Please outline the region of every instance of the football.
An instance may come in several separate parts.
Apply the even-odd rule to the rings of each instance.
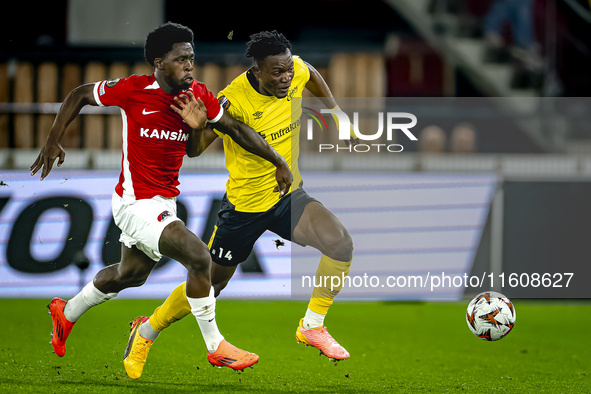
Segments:
[[[513,329],[516,319],[516,313],[515,308],[511,301],[505,296],[497,292],[490,291],[479,294],[469,303],[466,314],[466,319],[469,329],[478,337],[484,340],[491,341],[495,341],[503,338]]]

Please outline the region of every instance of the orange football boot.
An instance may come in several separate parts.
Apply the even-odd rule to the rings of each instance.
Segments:
[[[244,368],[251,367],[259,361],[259,355],[242,350],[232,345],[225,340],[222,341],[215,352],[211,353],[207,352],[207,359],[212,366],[217,366],[222,367],[224,366],[232,368],[234,370],[243,370]]]
[[[58,298],[54,298],[47,307],[49,308],[53,325],[51,345],[53,345],[54,351],[59,357],[64,357],[66,350],[66,341],[75,323],[76,322],[71,322],[66,319],[63,312],[67,302],[65,300]]]
[[[303,328],[303,318],[302,318],[296,331],[296,338],[298,342],[303,342],[306,346],[310,345],[317,348],[324,355],[337,361],[348,359],[350,355],[328,332],[325,326],[312,329],[307,329]]]

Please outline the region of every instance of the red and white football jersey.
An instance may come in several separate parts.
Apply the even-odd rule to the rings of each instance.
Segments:
[[[186,151],[186,143],[191,129],[169,106],[175,104],[174,97],[184,93],[172,94],[163,91],[153,75],[133,75],[127,78],[97,82],[94,87],[94,99],[101,106],[120,106],[123,121],[122,138],[122,170],[115,191],[128,203],[141,199],[148,199],[158,195],[166,197],[174,197],[179,195],[178,184],[179,171]],[[223,114],[223,110],[215,97],[203,83],[194,80],[190,88],[195,97],[199,97],[206,106],[208,120],[213,123],[217,122]]]

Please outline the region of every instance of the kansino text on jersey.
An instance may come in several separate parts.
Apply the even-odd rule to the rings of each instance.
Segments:
[[[329,144],[319,144],[319,152],[340,152],[359,153],[378,152],[382,152],[399,153],[403,151],[403,146],[399,144],[359,144],[352,146],[350,143],[349,146],[344,146]]]
[[[141,128],[140,132],[140,136],[150,138],[163,139],[175,141],[188,141],[188,133],[184,133],[182,130],[176,131],[172,131],[159,130],[155,129],[151,130],[147,128]]]

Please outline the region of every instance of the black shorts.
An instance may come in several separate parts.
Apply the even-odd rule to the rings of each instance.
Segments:
[[[302,188],[298,188],[280,200],[267,211],[260,213],[237,212],[234,207],[224,195],[218,215],[218,219],[209,243],[212,259],[215,263],[225,266],[235,266],[246,260],[250,254],[257,239],[267,230],[271,231],[285,239],[293,241],[293,230],[298,223],[304,211],[306,205],[317,200],[309,196]]]

